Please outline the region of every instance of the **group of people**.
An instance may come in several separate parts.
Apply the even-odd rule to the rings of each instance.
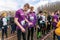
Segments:
[[[18,9],[20,10],[16,11],[15,18],[15,22],[17,26],[17,39],[20,40],[21,40],[21,33],[23,37],[23,40],[26,40],[26,28],[28,28],[28,33],[27,40],[30,40],[30,36],[31,36],[31,40],[33,40],[34,28],[36,28],[37,27],[38,31],[37,29],[37,38],[40,38],[41,36],[47,34],[45,33],[49,34],[47,33],[52,29],[56,30],[54,29],[58,28],[56,27],[57,23],[59,20],[59,10],[55,10],[57,11],[50,13],[49,11],[46,17],[45,12],[41,11],[37,12],[39,13],[37,15],[35,11],[34,12],[34,7],[29,5],[30,4],[25,4],[23,8],[24,9]],[[55,37],[56,35],[54,30],[53,34],[53,40],[55,40]],[[28,13],[27,11],[30,9],[30,11]],[[38,25],[38,27],[36,26],[37,25]]]
[[[26,3],[23,8],[16,11],[15,17],[10,17],[10,20],[7,20],[6,16],[7,15],[3,13],[2,15],[4,15],[2,19],[1,20],[3,21],[0,21],[1,22],[0,25],[2,28],[2,40],[4,40],[4,32],[6,36],[6,39],[8,37],[7,34],[7,26],[10,25],[11,25],[11,33],[15,33],[16,30],[17,32],[17,40],[21,40],[21,34],[23,38],[23,40],[26,40],[26,28],[28,30],[27,35],[27,40],[30,40],[30,38],[31,36],[31,40],[34,40],[33,38],[34,36],[35,31],[37,31],[37,35],[36,33],[37,37],[36,35],[37,39],[41,38],[41,37],[46,35],[47,34],[52,30],[50,29],[54,29],[54,31],[57,27],[56,25],[58,25],[59,19],[59,10],[55,10],[57,11],[51,13],[51,12],[46,13],[46,12],[41,11],[41,9],[37,14],[34,10],[34,6],[31,6],[27,3]],[[55,40],[55,36],[58,36],[57,38],[59,39],[57,40],[60,40],[58,35],[56,35],[55,30],[53,33],[53,40]],[[28,12],[28,10],[29,10],[29,11]],[[8,21],[9,21],[9,22],[8,23]]]
[[[7,39],[8,37],[8,30],[10,32],[8,29],[11,29],[11,33],[13,35],[15,33],[16,29],[16,25],[14,21],[14,17],[13,16],[9,17],[8,16],[6,12],[3,12],[0,16],[0,32],[2,29],[2,40],[4,40],[4,35],[5,33]]]

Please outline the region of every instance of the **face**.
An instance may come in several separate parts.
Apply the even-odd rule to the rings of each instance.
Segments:
[[[24,6],[24,11],[28,11],[29,8],[26,6]]]
[[[31,7],[30,10],[33,11],[34,9],[34,7]]]
[[[54,16],[54,12],[53,11],[51,15]]]
[[[60,11],[59,13],[59,9],[57,12],[57,15],[59,15]]]

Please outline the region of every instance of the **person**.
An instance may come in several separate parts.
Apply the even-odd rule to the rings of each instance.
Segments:
[[[11,29],[11,34],[13,35],[15,33],[16,29],[16,25],[14,21],[14,17],[10,17],[10,21]]]
[[[60,40],[60,27],[59,27],[55,29],[55,33],[56,35],[58,40]]]
[[[38,26],[39,24],[38,33],[38,38],[41,37],[41,32],[42,30],[42,34],[45,35],[46,30],[46,26],[45,22],[46,20],[45,16],[41,10],[38,15]],[[39,37],[39,35],[40,35],[40,36]]]
[[[2,17],[3,16],[0,16],[0,32],[2,29],[3,24]]]
[[[15,18],[14,20],[17,26],[17,40],[21,40],[21,34],[23,38],[23,40],[26,40],[26,29],[25,31],[26,27],[25,23],[26,24],[27,21],[29,25],[32,25],[32,23],[28,21],[25,14],[28,10],[30,6],[28,3],[26,3],[23,8],[24,9],[20,9],[16,11]]]
[[[40,38],[41,36],[41,29],[42,31],[40,24],[41,19],[42,21],[42,16],[41,18],[40,13],[43,11],[39,11],[38,16],[37,14],[37,18],[38,22],[37,20],[38,25],[37,36],[37,38]]]
[[[2,40],[4,40],[4,33],[6,36],[6,38],[8,38],[7,33],[7,19],[6,18],[7,14],[6,13],[2,13],[3,18],[2,19],[3,23],[2,30]]]
[[[56,26],[57,28],[60,27],[60,18],[59,16],[59,21],[58,21]]]
[[[58,21],[58,17],[57,12],[56,10],[52,19],[53,20],[52,25],[52,26],[55,31],[56,27]],[[53,40],[55,40],[55,37],[56,35],[54,30],[53,35]]]
[[[60,40],[60,33],[59,35],[60,31],[60,16],[59,18],[59,22],[58,20],[56,27],[58,28],[55,29],[55,33],[57,36],[58,40]]]
[[[47,33],[50,31],[52,19],[51,13],[48,13],[47,20]]]
[[[37,21],[36,13],[34,11],[34,7],[32,6],[30,7],[30,11],[27,15],[28,17],[28,21],[33,23],[33,25],[28,26],[28,33],[27,40],[30,40],[30,36],[31,36],[31,40],[33,40],[34,33],[34,29],[36,25],[36,19]]]

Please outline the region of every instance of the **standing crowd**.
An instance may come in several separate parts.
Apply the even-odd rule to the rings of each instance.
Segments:
[[[0,31],[2,29],[2,40],[4,40],[4,33],[6,35],[6,38],[8,38],[8,35],[7,35],[8,33],[7,32],[8,30],[7,29],[10,27],[8,25],[10,25],[11,26],[11,34],[14,34],[16,30],[17,31],[17,40],[21,40],[21,35],[23,37],[23,40],[30,40],[30,37],[31,37],[31,40],[34,40],[34,34],[37,31],[36,37],[37,37],[37,39],[41,38],[43,36],[47,35],[51,30],[53,30],[53,29],[56,30],[60,26],[59,22],[60,23],[60,15],[59,15],[59,10],[57,10],[55,12],[45,12],[40,10],[39,12],[37,13],[34,11],[34,6],[31,6],[27,2],[22,9],[20,9],[16,11],[15,17],[9,17],[9,19],[7,18],[7,14],[6,13],[2,13],[0,18]],[[58,40],[60,40],[60,36],[59,35],[56,35],[55,31],[53,32],[53,40],[55,40],[56,37],[58,38]],[[28,30],[27,33],[26,33],[26,28]],[[27,34],[27,37],[26,37],[26,34]],[[55,36],[57,36],[55,37]],[[30,9],[30,10],[29,9]],[[29,10],[29,11],[28,10]]]

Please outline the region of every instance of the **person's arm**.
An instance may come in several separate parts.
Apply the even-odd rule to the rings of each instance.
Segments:
[[[18,21],[18,18],[15,18],[14,21],[15,22],[18,27],[19,25],[19,29],[20,28],[22,32],[25,32],[25,30]]]
[[[22,26],[18,21],[18,17],[20,16],[20,12],[16,11],[16,12],[14,20],[15,24],[20,28],[22,32],[25,32],[25,30]]]
[[[29,25],[33,25],[31,24],[33,23],[29,22],[28,18],[29,20],[29,14],[26,15],[28,15],[27,18],[25,16],[25,20]]]
[[[57,20],[55,18],[54,21],[55,22],[57,23]]]
[[[60,22],[58,22],[56,27],[58,27],[56,28],[60,27]]]

